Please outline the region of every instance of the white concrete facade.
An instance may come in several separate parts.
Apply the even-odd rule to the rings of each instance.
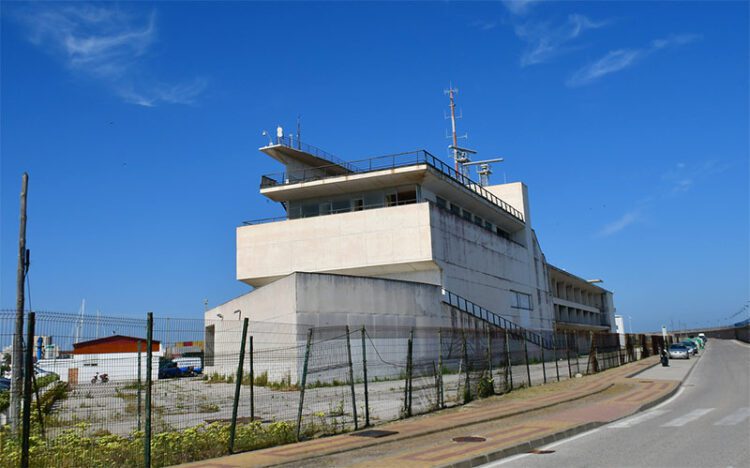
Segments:
[[[233,374],[237,369],[243,318],[249,318],[248,335],[253,336],[255,374],[267,372],[270,380],[279,381],[289,375],[295,383],[299,375],[309,328],[337,327],[337,335],[345,325],[354,331],[364,326],[374,335],[376,330],[427,328],[450,328],[464,325],[479,326],[479,321],[458,312],[442,302],[442,289],[435,285],[388,279],[340,275],[309,273],[294,273],[205,312],[206,335],[205,373]],[[352,340],[352,351],[356,362],[361,362],[361,340]],[[403,337],[387,344],[390,349],[407,346]],[[282,363],[277,358],[281,353],[285,358]],[[321,359],[320,352],[315,351],[316,358]]]

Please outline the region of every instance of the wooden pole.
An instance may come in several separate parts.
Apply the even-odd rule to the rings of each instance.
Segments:
[[[20,427],[20,415],[24,377],[23,372],[23,347],[24,313],[25,300],[24,289],[25,280],[28,267],[26,260],[27,255],[26,248],[26,224],[27,218],[26,213],[27,203],[28,175],[25,171],[22,177],[22,185],[20,197],[20,218],[17,278],[17,295],[15,329],[12,347],[12,358],[10,400],[9,416],[12,432],[17,435]]]

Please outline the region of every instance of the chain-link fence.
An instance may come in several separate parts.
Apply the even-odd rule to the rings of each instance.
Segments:
[[[477,320],[461,328],[442,328],[394,326],[335,326],[311,328],[303,324],[263,323],[244,319],[240,316],[209,320],[158,318],[139,319],[55,313],[27,314],[24,352],[28,391],[21,396],[25,409],[17,427],[6,425],[10,402],[9,392],[0,390],[0,466],[44,466],[163,466],[355,430],[460,404],[480,398],[605,370],[654,354],[665,345],[662,336],[598,334],[587,332],[536,333],[516,327],[505,329]],[[3,347],[3,371],[7,374],[18,372],[10,358],[16,313],[0,311],[0,343]]]

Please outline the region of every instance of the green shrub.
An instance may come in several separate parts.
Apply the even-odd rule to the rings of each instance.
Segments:
[[[41,437],[35,435],[30,438],[30,467],[52,466],[66,468],[89,466],[139,467],[143,465],[143,433],[137,431],[126,437],[109,434],[104,430],[91,435],[86,434],[87,423],[80,423],[75,428],[66,430],[56,437],[45,442]],[[165,466],[201,460],[226,455],[229,439],[229,425],[220,423],[199,425],[185,430],[165,432],[154,435],[152,442],[152,466]],[[287,422],[278,422],[267,425],[256,421],[237,425],[235,444],[236,450],[252,450],[289,443],[296,440],[295,428]],[[0,466],[19,466],[21,446],[6,427],[0,430]]]

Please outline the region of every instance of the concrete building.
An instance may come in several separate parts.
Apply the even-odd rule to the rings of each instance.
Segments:
[[[259,150],[283,164],[285,172],[262,176],[260,194],[281,204],[287,213],[282,218],[247,222],[237,228],[236,279],[256,288],[251,292],[206,312],[206,367],[211,371],[211,357],[236,353],[235,344],[223,349],[218,333],[239,329],[239,318],[248,317],[255,323],[284,323],[289,334],[298,335],[310,326],[380,324],[445,327],[456,325],[468,311],[480,310],[546,335],[557,329],[609,330],[614,310],[611,293],[548,265],[531,224],[528,188],[521,182],[482,186],[424,150],[345,163],[314,147],[282,139]]]

